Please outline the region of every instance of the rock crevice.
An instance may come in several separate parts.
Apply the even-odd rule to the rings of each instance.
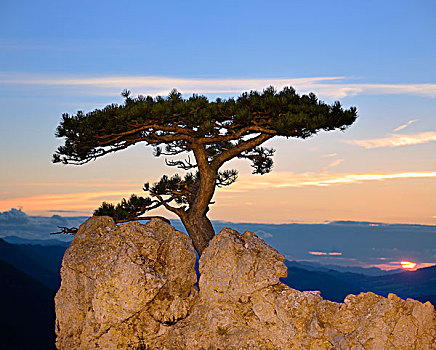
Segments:
[[[195,252],[188,236],[161,220],[154,219],[144,225],[137,223],[117,225],[109,217],[93,217],[86,221],[80,228],[64,257],[62,271],[62,285],[56,296],[57,334],[57,349],[303,349],[436,349],[436,320],[434,307],[429,303],[423,304],[411,299],[403,300],[392,294],[385,298],[372,293],[347,296],[343,303],[335,303],[322,299],[319,292],[310,291],[300,292],[281,283],[279,279],[286,276],[285,258],[252,232],[239,233],[226,227],[214,237],[199,261],[200,278],[196,287]]]

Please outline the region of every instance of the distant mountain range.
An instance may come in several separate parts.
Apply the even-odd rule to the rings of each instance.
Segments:
[[[304,224],[300,223],[282,224],[236,223],[217,221],[212,222],[217,233],[224,227],[229,227],[241,233],[247,230],[255,233],[282,254],[289,260],[318,262],[324,265],[328,264],[341,266],[370,265],[388,265],[392,262],[406,260],[421,263],[436,263],[435,257],[436,251],[436,225],[391,224],[368,222],[340,221],[321,224]],[[183,224],[176,220],[171,223],[178,229],[184,232]]]
[[[61,244],[59,245],[54,245],[16,244],[7,243],[4,239],[0,239],[0,259],[27,274],[40,282],[52,290],[57,290],[60,285],[60,269],[63,256],[67,246]]]
[[[14,237],[9,237],[0,240],[0,278],[2,285],[0,297],[3,302],[0,329],[1,349],[52,349],[54,342],[54,295],[60,285],[60,270],[62,258],[67,247],[66,243],[54,239],[50,240],[27,240]],[[370,291],[385,296],[389,293],[394,293],[404,299],[412,298],[422,302],[429,301],[436,306],[436,266],[420,269],[416,271],[386,271],[376,268],[349,267],[336,265],[325,265],[314,262],[287,260],[288,276],[281,281],[297,290],[320,290],[323,298],[333,301],[342,302],[346,295]],[[27,330],[26,337],[22,336],[22,329],[34,331],[40,335],[34,335],[36,345],[29,347],[25,338],[29,336]],[[45,345],[38,346],[38,341]]]
[[[10,244],[27,245],[31,245],[52,246],[61,246],[68,247],[70,243],[73,238],[71,235],[71,241],[63,241],[56,239],[27,239],[19,237],[13,236],[8,236],[0,238]]]
[[[242,233],[247,230],[255,233],[280,252],[289,260],[318,262],[324,265],[328,264],[344,266],[377,266],[398,267],[398,261],[406,260],[427,265],[435,263],[436,225],[390,224],[375,222],[337,221],[318,224],[298,223],[278,224],[256,223],[236,223],[215,220],[211,222],[218,233],[223,227],[230,227]],[[6,238],[9,243],[18,244],[37,244],[46,245],[53,241],[56,245],[60,245],[59,241],[70,242],[73,237],[66,235],[50,235],[50,233],[59,231],[59,227],[76,227],[89,218],[84,216],[69,216],[53,215],[49,217],[41,216],[31,216],[19,209],[12,209],[5,212],[0,212],[0,238]],[[179,219],[170,221],[178,229],[184,232],[185,230]],[[20,237],[29,241],[20,241],[15,237]]]
[[[285,263],[288,268],[288,276],[282,279],[282,282],[298,290],[320,290],[323,298],[341,303],[348,294],[357,294],[370,291],[386,297],[389,293],[393,293],[404,299],[411,298],[424,302],[429,301],[436,306],[436,266],[419,269],[415,271],[388,272],[383,275],[373,276],[374,271],[366,271],[371,274],[364,274],[365,269],[361,269],[361,273],[345,272],[340,272],[336,270],[324,268],[321,266],[317,267],[309,266],[304,263],[286,261]]]
[[[55,335],[54,331],[55,323],[54,300],[55,291],[47,287],[40,282],[13,266],[0,260],[0,278],[1,282],[0,295],[1,306],[0,329],[0,349],[5,350],[48,350],[55,349]]]
[[[364,268],[357,266],[345,266],[330,264],[323,264],[315,262],[307,261],[287,261],[287,266],[290,267],[296,266],[296,267],[311,271],[329,272],[332,270],[339,272],[349,272],[371,276],[381,276],[388,275],[404,271],[403,269],[383,270],[379,268],[375,267]]]
[[[376,268],[365,268],[353,266],[344,266],[305,261],[288,261],[284,262],[288,268],[288,277],[282,281],[294,288],[302,290],[320,290],[324,298],[335,301],[342,301],[347,294],[371,291],[386,296],[390,291],[404,298],[410,297],[422,301],[427,297],[435,304],[436,286],[436,266],[420,269],[416,271],[391,270],[387,271]],[[49,240],[29,240],[13,237],[7,237],[8,242],[18,242],[13,244],[6,242],[5,239],[0,239],[0,259],[32,277],[52,290],[57,290],[60,285],[60,270],[62,259],[68,244],[55,239]]]

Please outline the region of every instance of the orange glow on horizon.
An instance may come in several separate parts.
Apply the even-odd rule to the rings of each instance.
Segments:
[[[413,262],[406,261],[402,261],[400,262],[402,267],[402,268],[407,270],[411,270],[415,268],[417,264]]]
[[[429,189],[430,181],[436,180],[436,171],[407,173],[395,172],[387,174],[351,173],[332,174],[326,173],[296,173],[279,171],[260,178],[243,173],[233,186],[216,191],[215,198],[216,204],[212,206],[209,216],[212,220],[235,222],[272,223],[276,224],[297,222],[302,223],[324,223],[341,220],[348,221],[367,221],[373,227],[379,223],[414,224],[435,225],[435,208],[432,193]],[[50,216],[55,211],[76,211],[71,216],[78,212],[91,214],[103,201],[117,203],[124,197],[128,197],[133,193],[145,195],[139,184],[126,182],[116,183],[101,182],[97,184],[93,182],[66,182],[59,185],[50,182],[36,183],[13,184],[14,191],[0,197],[0,212],[20,207],[25,211],[34,215]],[[176,217],[160,207],[154,214]]]
[[[415,264],[415,268],[404,268],[401,263],[400,261],[391,261],[393,262],[388,262],[384,264],[375,264],[365,265],[365,267],[376,267],[386,271],[398,269],[403,268],[401,269],[408,270],[415,270],[424,268],[429,267],[436,266],[435,263],[418,263],[406,262],[409,263]]]

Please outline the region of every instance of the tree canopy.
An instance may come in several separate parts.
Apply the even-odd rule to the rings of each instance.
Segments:
[[[330,105],[321,101],[312,93],[300,96],[291,86],[278,92],[270,86],[262,92],[252,91],[237,98],[210,100],[206,97],[195,94],[185,100],[175,89],[166,97],[139,96],[133,99],[128,91],[123,92],[124,104],[114,104],[86,113],[79,111],[75,115],[63,114],[55,136],[65,140],[53,156],[53,162],[81,165],[112,152],[124,149],[139,142],[152,146],[155,156],[179,156],[165,161],[168,166],[174,166],[188,172],[182,176],[177,174],[171,177],[165,175],[153,185],[146,183],[143,188],[151,195],[146,197],[132,195],[129,200],[125,199],[116,206],[104,202],[95,215],[110,215],[120,222],[137,218],[149,210],[162,206],[179,216],[192,239],[195,247],[200,255],[215,233],[207,216],[215,188],[232,184],[237,178],[237,170],[220,171],[222,164],[235,158],[249,159],[253,168],[253,174],[266,174],[272,170],[274,149],[260,146],[266,141],[276,136],[307,138],[323,130],[344,130],[356,120],[357,112],[355,106],[345,110],[338,101]],[[179,159],[183,153],[187,153],[187,159]]]

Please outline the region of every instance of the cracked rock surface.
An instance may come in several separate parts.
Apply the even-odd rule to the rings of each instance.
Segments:
[[[62,268],[62,285],[56,296],[56,328],[58,349],[233,349],[375,349],[436,349],[436,317],[433,305],[409,299],[405,301],[392,294],[385,298],[372,293],[347,296],[343,303],[335,303],[322,299],[318,292],[300,292],[281,283],[278,278],[286,276],[284,257],[251,232],[240,233],[227,228],[215,236],[199,261],[200,274],[199,290],[196,286],[195,253],[190,238],[159,219],[154,219],[144,225],[137,223],[115,225],[112,219],[105,217],[92,217],[81,226],[65,255]]]
[[[130,349],[141,343],[144,338],[148,339],[158,335],[163,327],[187,316],[191,301],[195,295],[193,286],[197,279],[194,267],[196,255],[189,237],[161,220],[153,220],[145,225],[136,222],[117,226],[110,217],[92,217],[82,224],[72,243],[65,253],[61,270],[62,284],[55,298],[57,345],[58,349]]]

